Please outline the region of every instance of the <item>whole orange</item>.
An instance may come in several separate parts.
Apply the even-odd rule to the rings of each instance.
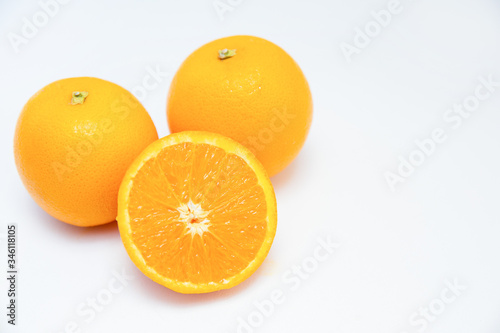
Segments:
[[[204,45],[192,53],[183,63],[172,81],[167,102],[167,117],[171,132],[191,130],[214,132],[230,137],[248,147],[262,163],[271,177],[282,170],[296,157],[304,143],[310,127],[313,109],[311,93],[307,81],[298,65],[283,49],[264,39],[251,36],[233,36],[216,40]]]
[[[115,221],[117,214],[117,197],[120,184],[127,169],[131,163],[147,145],[158,139],[157,131],[149,115],[137,99],[125,89],[111,82],[91,77],[75,77],[61,80],[51,83],[36,93],[25,105],[19,117],[15,133],[14,144],[15,159],[18,171],[25,186],[32,197],[47,213],[64,222],[79,226],[93,226]]]

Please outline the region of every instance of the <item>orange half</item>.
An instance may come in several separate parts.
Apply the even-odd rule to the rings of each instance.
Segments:
[[[131,259],[142,272],[157,283],[181,293],[204,293],[233,287],[248,278],[263,262],[269,251],[276,231],[277,221],[276,201],[272,185],[264,168],[251,152],[239,143],[221,135],[205,132],[180,132],[163,138],[149,145],[136,159],[129,168],[120,187],[117,219],[122,240]]]

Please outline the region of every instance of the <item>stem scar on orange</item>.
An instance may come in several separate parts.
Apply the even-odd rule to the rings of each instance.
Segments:
[[[163,138],[151,144],[136,159],[127,171],[120,188],[118,204],[118,225],[123,242],[131,259],[142,272],[157,283],[181,293],[204,293],[233,287],[248,278],[261,264],[269,252],[276,231],[277,221],[276,201],[272,185],[263,166],[248,149],[231,139],[217,134],[204,132],[180,132]]]
[[[94,226],[114,221],[117,214],[117,200],[118,190],[125,171],[133,160],[147,145],[158,139],[157,131],[149,115],[137,99],[125,89],[108,81],[89,77],[77,77],[60,80],[49,84],[34,95],[24,107],[19,117],[14,138],[14,149],[16,165],[21,178],[30,195],[47,213],[64,222],[79,226]]]
[[[280,47],[264,39],[251,36],[233,36],[216,40],[202,46],[191,54],[180,67],[172,81],[167,101],[167,117],[171,133],[190,130],[208,131],[218,133],[236,140],[251,150],[262,163],[271,177],[286,167],[297,156],[305,141],[312,121],[313,106],[310,89],[305,77],[297,63]]]

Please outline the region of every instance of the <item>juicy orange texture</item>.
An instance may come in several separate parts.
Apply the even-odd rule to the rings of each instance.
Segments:
[[[215,134],[199,132],[184,132],[169,136],[154,143],[141,154],[129,169],[120,190],[119,201],[119,227],[126,247],[132,259],[144,273],[157,282],[179,292],[188,293],[208,292],[231,287],[244,280],[261,264],[270,248],[276,230],[276,203],[271,184],[262,166],[248,150],[232,140]]]

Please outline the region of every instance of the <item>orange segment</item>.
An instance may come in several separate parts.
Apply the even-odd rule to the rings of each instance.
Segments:
[[[232,287],[246,279],[260,266],[270,249],[276,229],[277,216],[275,198],[271,183],[264,168],[248,150],[235,141],[217,134],[202,132],[181,132],[166,137],[153,143],[136,159],[127,172],[120,189],[118,223],[124,244],[132,260],[151,279],[173,290],[184,293],[203,293]]]

